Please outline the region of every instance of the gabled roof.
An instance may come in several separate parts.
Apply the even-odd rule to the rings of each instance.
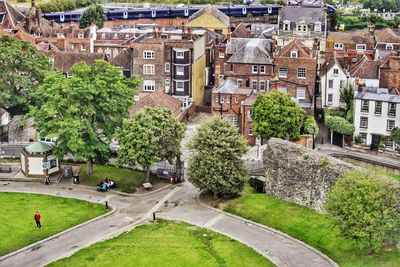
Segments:
[[[129,116],[131,117],[135,115],[140,110],[145,107],[158,107],[158,106],[167,108],[168,109],[176,116],[178,116],[181,112],[181,101],[167,94],[166,94],[161,90],[156,90],[156,91],[152,93],[147,95],[141,99],[134,105],[130,108],[129,112]]]
[[[252,93],[252,89],[246,88],[241,88],[231,79],[229,78],[225,80],[220,87],[214,89],[213,92],[213,93],[232,94],[243,94],[248,96]]]
[[[335,54],[335,56],[329,59],[326,63],[327,68],[326,72],[329,72],[334,66],[338,66],[340,70],[344,73],[346,73],[342,64],[344,63],[340,61],[336,56]]]
[[[25,16],[19,11],[11,5],[6,1],[4,0],[0,0],[0,14],[3,14],[0,18],[0,28],[9,29],[15,28],[17,26],[18,22],[23,22],[25,18]]]
[[[390,51],[390,53],[389,53],[382,58],[380,62],[380,68],[390,68],[389,64],[391,60],[400,60],[398,52],[394,51]]]
[[[110,63],[115,66],[118,66],[123,68],[124,69],[131,69],[132,61],[132,57],[131,48],[127,48],[123,50],[113,59],[112,59]]]
[[[303,53],[298,53],[301,54],[306,54],[308,58],[309,56],[311,59],[312,55],[311,50],[307,47],[300,41],[296,39],[295,39],[281,49],[278,56],[282,56],[286,54],[290,51],[294,49],[296,49]]]
[[[189,17],[188,22],[190,22],[194,20],[199,17],[205,13],[209,13],[210,14],[220,21],[226,26],[229,27],[230,25],[230,18],[222,12],[217,8],[216,7],[209,4],[208,5],[196,12],[191,16]]]
[[[240,23],[234,30],[232,33],[232,37],[237,38],[250,38],[250,24],[248,23]]]
[[[379,79],[379,68],[380,62],[378,61],[371,60],[364,56],[364,58],[358,62],[354,68],[350,71],[351,76],[356,76],[360,78],[371,79]]]
[[[73,65],[80,62],[84,62],[89,65],[90,65],[94,64],[96,60],[105,59],[104,55],[100,53],[89,53],[71,52],[59,51],[55,51],[49,50],[51,51],[40,51],[38,52],[54,59],[54,68],[58,69],[64,73],[68,73],[71,69]]]
[[[376,30],[375,32],[375,36],[376,42],[381,43],[389,43],[393,44],[394,43],[400,43],[400,36],[395,33],[391,28],[386,28],[382,30]]]
[[[271,45],[270,40],[262,39],[252,38],[248,39],[247,43],[234,54],[230,58],[227,62],[230,63],[258,64],[272,64],[272,60],[269,53],[271,49]]]

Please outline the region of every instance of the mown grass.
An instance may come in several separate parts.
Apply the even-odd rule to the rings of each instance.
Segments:
[[[272,263],[252,249],[238,242],[219,234],[184,223],[179,223],[168,221],[160,221],[151,224],[139,226],[132,231],[111,239],[81,250],[69,258],[63,259],[52,264],[49,266],[161,266],[235,266],[248,267],[261,266],[274,266]]]
[[[391,267],[400,266],[400,250],[386,251],[368,256],[365,252],[359,250],[356,244],[347,239],[340,237],[338,229],[334,227],[334,223],[332,219],[311,209],[289,202],[276,199],[265,194],[256,193],[247,185],[243,194],[239,197],[230,201],[225,206],[224,210],[231,213],[268,226],[277,229],[314,247],[327,255],[341,266],[348,267],[368,266]]]
[[[95,204],[80,200],[43,195],[18,193],[0,193],[0,202],[2,206],[2,210],[0,214],[0,255],[6,254],[43,239],[103,214],[106,212],[104,205]],[[37,229],[34,220],[34,215],[37,210],[41,215],[42,229]]]

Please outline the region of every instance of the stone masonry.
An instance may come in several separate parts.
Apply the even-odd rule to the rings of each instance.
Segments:
[[[353,165],[334,158],[300,146],[284,140],[272,138],[268,141],[263,154],[263,161],[265,170],[266,184],[266,193],[272,196],[283,200],[290,201],[306,206],[320,212],[324,212],[324,205],[327,200],[327,195],[330,189],[340,177],[341,177],[348,171],[355,168]]]

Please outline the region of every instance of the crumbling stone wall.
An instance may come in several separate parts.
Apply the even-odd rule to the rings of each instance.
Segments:
[[[334,158],[303,147],[284,140],[271,138],[266,145],[263,155],[263,161],[265,170],[266,184],[266,193],[272,196],[283,200],[290,201],[309,207],[320,212],[324,212],[324,205],[327,200],[327,195],[330,189],[340,177],[341,177],[348,171],[355,168],[353,165]]]
[[[11,120],[9,125],[8,138],[9,142],[23,142],[36,141],[37,139],[37,133],[35,129],[33,127],[34,122],[33,118],[28,118],[25,116],[19,115],[15,115]]]

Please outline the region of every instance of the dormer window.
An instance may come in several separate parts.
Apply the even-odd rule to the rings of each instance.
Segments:
[[[290,57],[293,58],[298,58],[298,51],[291,51],[290,53]]]
[[[316,22],[314,25],[314,31],[317,32],[321,32],[322,30],[322,24],[320,22]]]
[[[356,50],[361,51],[365,51],[366,49],[366,44],[356,44]]]
[[[35,38],[39,38],[41,36],[40,32],[35,32],[34,34]],[[1,23],[0,22],[0,24],[1,24]]]
[[[386,44],[386,50],[393,50],[393,44]]]
[[[283,24],[283,31],[290,31],[290,21],[284,21]]]
[[[83,32],[79,32],[78,34],[78,38],[81,39],[85,38],[84,37],[84,33]]]
[[[57,33],[57,37],[58,39],[65,38],[63,33]]]
[[[297,32],[307,32],[308,28],[306,23],[304,21],[300,21],[297,25]]]
[[[343,50],[344,48],[344,47],[343,43],[335,43],[334,45],[334,49],[339,50]]]

